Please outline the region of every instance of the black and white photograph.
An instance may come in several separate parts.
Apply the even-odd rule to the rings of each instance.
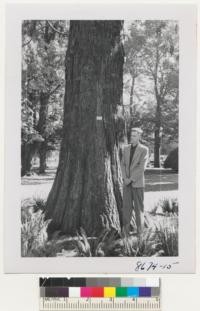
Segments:
[[[21,138],[21,257],[99,257],[123,257],[178,256],[178,219],[179,211],[178,188],[179,112],[179,25],[177,21],[166,20],[23,20],[22,25]]]
[[[48,6],[35,4],[29,5],[9,5],[6,17],[6,73],[5,206],[5,271],[19,273],[171,273],[195,272],[195,201],[196,143],[195,121],[196,111],[196,17],[194,6],[154,5],[87,5],[82,6],[54,4]]]

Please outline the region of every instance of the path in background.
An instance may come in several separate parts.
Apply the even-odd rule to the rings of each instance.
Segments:
[[[145,196],[144,200],[145,206],[145,211],[150,211],[158,201],[159,199],[168,198],[174,198],[178,197],[178,173],[150,174],[148,173],[145,178],[146,182]],[[30,176],[26,176],[22,178],[21,195],[22,200],[29,198],[37,197],[46,199],[51,188],[55,175],[56,171],[56,167],[47,169],[46,174],[42,175],[37,175],[37,174]]]

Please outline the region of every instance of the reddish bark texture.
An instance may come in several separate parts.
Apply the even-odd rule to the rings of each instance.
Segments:
[[[63,136],[58,169],[54,182],[47,201],[47,218],[52,218],[51,226],[52,230],[58,229],[72,236],[82,226],[89,235],[98,235],[101,230],[107,226],[120,230],[120,216],[122,205],[122,187],[121,172],[118,153],[118,145],[116,119],[117,106],[121,104],[122,99],[124,54],[120,33],[123,25],[122,21],[71,21],[68,49],[66,56],[66,84],[65,88]]]

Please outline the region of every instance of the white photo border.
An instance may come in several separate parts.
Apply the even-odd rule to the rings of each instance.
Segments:
[[[9,273],[106,273],[114,274],[131,273],[194,273],[196,264],[195,259],[195,202],[196,174],[196,81],[197,59],[197,36],[196,32],[197,14],[197,5],[183,4],[75,4],[52,4],[8,4],[6,8],[6,62],[5,66],[6,80],[6,101],[5,106],[6,110],[5,121],[5,187],[4,232],[4,272]],[[177,20],[179,24],[180,52],[179,73],[179,85],[180,89],[179,102],[179,181],[178,185],[179,215],[179,257],[119,257],[83,258],[78,257],[64,258],[59,257],[51,258],[27,258],[21,257],[21,178],[20,174],[21,110],[21,29],[22,21],[32,19],[64,19],[68,20],[73,19],[87,20],[92,19],[155,20]],[[154,271],[145,269],[136,271],[137,261],[144,263],[152,262],[157,265]],[[165,265],[171,265],[170,270],[162,269]]]

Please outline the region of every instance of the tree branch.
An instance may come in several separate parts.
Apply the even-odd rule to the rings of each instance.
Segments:
[[[23,44],[22,43],[22,47],[24,47],[29,44],[32,40],[32,38],[26,42]]]
[[[54,94],[56,91],[61,85],[62,84],[59,84],[51,91],[50,92],[48,95],[50,96]]]
[[[68,34],[69,33],[60,31],[53,26],[48,20],[47,22],[48,24],[52,30],[62,35],[67,36]]]
[[[155,82],[155,73],[152,68],[152,63],[151,65],[147,59],[144,59],[145,62],[147,66],[147,68],[149,71],[151,75]]]

